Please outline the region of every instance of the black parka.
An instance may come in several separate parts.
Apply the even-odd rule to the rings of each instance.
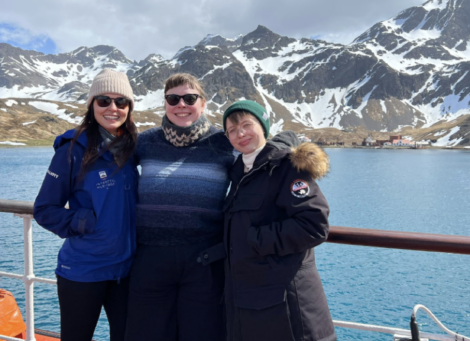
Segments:
[[[333,324],[320,278],[316,268],[313,248],[326,240],[329,228],[328,220],[329,206],[315,181],[327,173],[329,164],[328,158],[322,149],[311,143],[303,143],[295,151],[270,141],[256,158],[253,168],[249,173],[244,173],[244,164],[240,155],[229,174],[231,186],[225,205],[224,243],[227,251],[226,266],[226,286],[225,295],[227,311],[227,323],[228,341],[329,341],[336,340]]]

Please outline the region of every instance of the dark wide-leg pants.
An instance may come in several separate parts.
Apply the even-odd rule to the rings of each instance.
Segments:
[[[120,282],[112,280],[96,282],[79,282],[73,281],[57,276],[57,283],[59,303],[60,307],[61,341],[91,341],[101,312],[102,307],[104,307],[108,320],[110,328],[110,341],[124,341],[127,312],[129,278],[120,279]]]
[[[126,341],[142,340],[175,341],[225,341],[225,336],[223,294],[224,278],[223,261],[221,260],[205,266],[197,262],[198,254],[217,243],[211,242],[204,242],[196,244],[177,246],[163,246],[139,245],[131,272],[129,299],[129,310],[127,324]]]

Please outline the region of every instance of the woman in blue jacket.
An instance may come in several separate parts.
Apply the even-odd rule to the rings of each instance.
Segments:
[[[58,256],[58,264],[56,270],[61,321],[61,341],[84,341],[91,340],[103,306],[109,320],[111,341],[124,340],[127,311],[128,275],[135,249],[135,211],[138,175],[134,158],[137,131],[131,116],[134,102],[132,89],[125,74],[104,68],[94,79],[89,94],[87,104],[88,109],[82,122],[77,128],[57,137],[54,144],[55,153],[34,205],[34,217],[41,226],[65,239]]]

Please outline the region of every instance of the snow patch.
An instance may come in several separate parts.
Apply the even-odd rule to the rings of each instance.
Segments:
[[[164,106],[164,89],[160,89],[162,90],[150,91],[145,95],[141,96],[136,96],[134,97],[135,103],[135,110],[142,111],[147,110],[151,110],[160,107]]]
[[[380,104],[382,108],[383,113],[387,113],[387,109],[385,103],[385,101],[384,100],[380,100]]]
[[[160,62],[165,60],[163,56],[159,55],[155,55],[150,58],[146,60],[152,64],[156,64]]]
[[[27,126],[28,125],[33,124],[38,120],[34,120],[36,121],[22,123],[23,126]]]
[[[73,114],[66,114],[66,109],[58,109],[58,105],[53,103],[44,102],[36,101],[30,101],[29,104],[34,107],[38,109],[49,113],[58,117],[58,118],[66,121],[73,124],[77,124],[83,119],[80,117],[73,117],[72,118]]]
[[[27,144],[15,142],[5,141],[4,142],[0,142],[0,144],[9,145],[16,146],[25,145]]]
[[[300,72],[307,72],[312,69],[320,66],[325,63],[320,62],[314,63],[307,63],[302,67],[295,70],[290,70],[290,67],[285,68],[285,63],[291,65],[305,58],[322,52],[325,50],[326,46],[321,44],[317,47],[297,41],[294,41],[278,52],[276,56],[266,58],[261,62],[255,58],[247,58],[243,51],[237,50],[233,53],[234,57],[240,61],[244,65],[246,70],[252,75],[256,73],[263,75],[264,74],[273,75],[278,77],[278,84],[280,85],[295,78]],[[303,51],[308,50],[307,54]],[[327,46],[331,48],[333,46]]]
[[[11,107],[14,103],[14,105],[18,105],[18,102],[14,100],[8,100],[4,103],[9,107]]]
[[[463,115],[470,114],[470,109],[468,106],[470,99],[470,95],[468,95],[460,101],[460,95],[449,95],[445,97],[442,103],[433,107],[432,102],[428,104],[424,105],[414,106],[419,110],[424,113],[426,123],[422,128],[426,128],[431,126],[438,121],[444,119],[447,121],[453,120]]]
[[[362,102],[360,106],[355,110],[360,118],[363,118],[362,113],[363,109],[367,106],[369,99],[372,93],[378,86],[379,85],[375,85],[371,91],[365,95]]]
[[[459,138],[460,139],[450,140],[451,136],[460,130],[460,126],[455,126],[457,127],[452,128],[450,132],[448,132],[445,136],[441,138],[435,143],[433,143],[434,146],[449,147],[455,146],[459,144],[463,139],[463,137]]]
[[[200,78],[199,79],[199,80],[203,80],[206,76],[211,74],[215,71],[219,69],[225,70],[223,69],[225,69],[233,63],[231,62],[220,65],[215,65],[213,69],[208,72]]]
[[[406,32],[401,30],[403,22],[400,20],[391,19],[383,22],[382,23],[389,31],[393,32],[397,32],[401,31],[399,35],[409,41],[415,41],[435,39],[439,38],[441,34],[441,30],[434,28],[430,30],[425,30],[421,28],[427,23],[425,18],[416,28],[409,32]]]
[[[279,133],[283,131],[283,127],[284,121],[282,118],[280,120],[272,124],[270,128],[270,133],[273,137],[274,136]]]
[[[235,41],[240,38],[243,37],[243,34],[239,34],[239,35],[233,38],[224,38],[228,41]]]
[[[195,47],[193,46],[187,46],[185,47],[184,47],[178,51],[172,59],[175,60],[177,60],[180,56],[180,55],[186,51],[191,50],[195,50]]]
[[[153,122],[146,122],[142,123],[138,122],[134,124],[138,127],[145,126],[153,126],[157,125]]]
[[[435,9],[443,10],[446,9],[448,1],[436,0],[432,0],[427,2],[422,6],[422,7],[428,11]]]
[[[152,113],[161,117],[163,117],[165,115],[165,111],[163,110],[159,111],[155,111]]]

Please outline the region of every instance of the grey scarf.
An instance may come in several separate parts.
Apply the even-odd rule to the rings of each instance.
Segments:
[[[125,141],[124,140],[120,140],[113,144],[109,149],[110,151],[113,155],[117,163],[120,164],[122,160],[120,160],[123,153],[122,152],[125,145]],[[108,131],[101,126],[99,126],[99,131],[101,136],[103,140],[103,144],[108,147],[117,137],[108,132]]]
[[[210,122],[205,115],[201,115],[200,118],[191,125],[187,127],[182,127],[175,125],[171,122],[169,120],[165,114],[162,120],[162,127],[166,140],[173,144],[174,146],[179,147],[185,147],[190,145],[194,143],[206,135],[209,131],[211,126]]]

